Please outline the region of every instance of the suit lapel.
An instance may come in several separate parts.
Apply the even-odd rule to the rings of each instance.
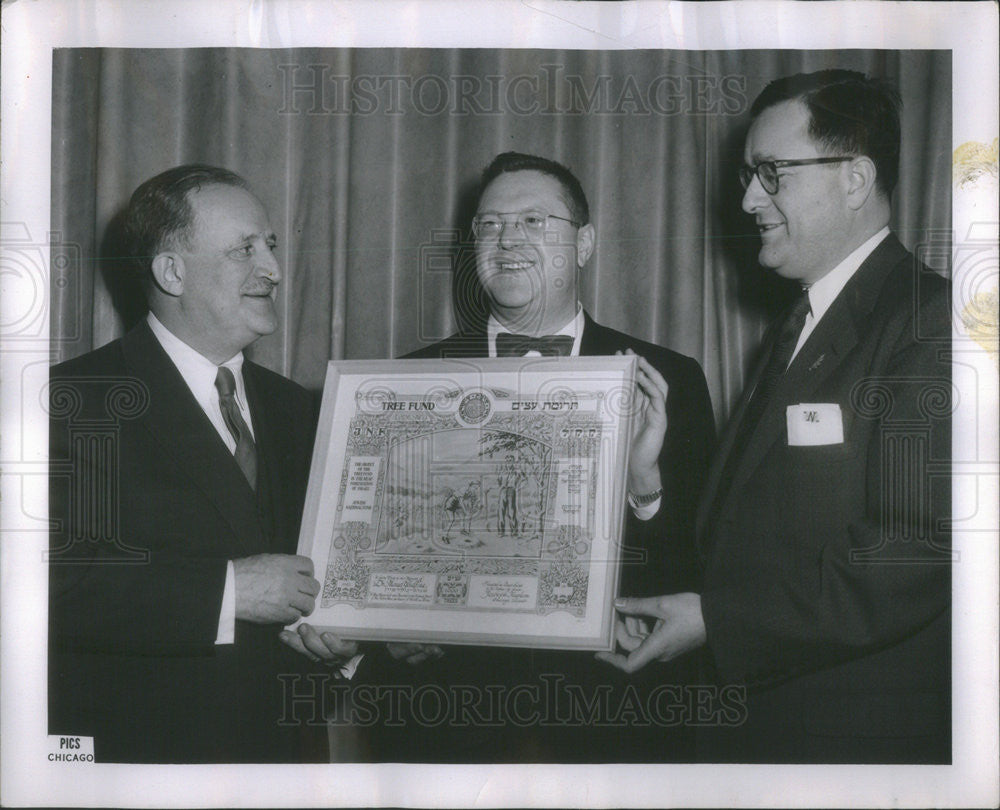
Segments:
[[[721,435],[706,477],[706,483],[696,514],[696,536],[700,539],[711,526],[711,522],[722,510],[723,505],[716,502],[719,495],[718,490],[722,474],[744,418],[750,398],[755,390],[766,367],[779,331],[775,323],[765,334],[758,356],[747,377],[742,394]],[[749,448],[744,447],[744,459]],[[735,488],[731,484],[730,493]]]
[[[149,391],[149,408],[138,420],[149,432],[164,457],[169,459],[177,473],[188,477],[194,486],[201,490],[232,528],[237,543],[250,553],[262,550],[264,541],[258,520],[255,497],[225,444],[195,399],[182,377],[144,321],[122,339],[122,348],[130,374],[143,382]]]
[[[487,335],[484,327],[481,331],[456,334],[447,340],[445,344],[440,349],[438,356],[443,359],[452,358],[481,358],[489,356]]]
[[[873,309],[888,273],[909,254],[894,235],[889,235],[872,253],[845,286],[794,359],[779,386],[779,392],[797,391],[802,400],[808,401],[811,395],[821,387],[857,343]]]
[[[600,356],[613,353],[618,349],[608,345],[606,330],[600,326],[584,310],[584,326],[580,344],[580,356]]]
[[[721,476],[727,459],[732,449],[739,427],[743,420],[751,394],[756,388],[771,352],[776,336],[777,330],[769,329],[758,357],[745,383],[743,392],[719,439],[718,446],[710,464],[702,497],[699,502],[696,519],[696,534],[701,538],[712,516],[709,512],[716,503]]]
[[[259,378],[259,367],[249,361],[244,361],[243,375],[254,427],[258,458],[258,501],[264,504],[272,543],[282,543],[288,540],[287,535],[298,522],[298,517],[288,513],[289,499],[283,496],[288,478],[294,471],[285,468],[291,461],[291,454],[287,442],[283,440],[289,433],[288,427],[296,419],[301,420],[301,414],[289,413],[279,398],[266,398]]]
[[[724,435],[710,472],[699,515],[699,536],[713,518],[706,511],[716,505],[718,514],[724,513],[732,499],[760,464],[775,442],[784,440],[786,419],[785,408],[790,398],[805,403],[836,370],[858,342],[861,328],[871,312],[887,274],[908,252],[891,233],[872,253],[849,281],[819,322],[772,393],[769,407],[764,411],[737,464],[728,493],[723,493],[723,501],[716,504],[720,474],[733,443],[749,399],[766,364],[776,335],[773,330],[748,382],[743,397]]]

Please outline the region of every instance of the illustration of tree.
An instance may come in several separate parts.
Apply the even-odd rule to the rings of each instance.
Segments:
[[[534,483],[537,488],[539,502],[538,521],[540,530],[543,515],[550,450],[545,444],[523,435],[504,431],[484,431],[479,438],[480,456],[486,456],[492,459],[496,457],[503,458],[509,454],[514,456],[519,469]]]

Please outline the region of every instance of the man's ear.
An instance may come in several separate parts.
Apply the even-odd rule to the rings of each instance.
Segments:
[[[594,226],[589,223],[578,229],[576,238],[577,260],[578,267],[583,267],[592,255],[596,244],[596,232]]]
[[[859,210],[874,192],[876,185],[877,170],[872,160],[866,156],[861,156],[851,160],[848,165],[847,187],[847,205],[852,210]]]
[[[184,269],[184,261],[178,254],[168,251],[156,255],[152,262],[152,274],[157,287],[165,294],[175,297],[180,296],[183,291]]]

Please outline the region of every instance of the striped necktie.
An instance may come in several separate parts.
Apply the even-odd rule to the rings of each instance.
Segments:
[[[218,369],[215,385],[219,395],[221,412],[226,425],[236,442],[235,457],[236,461],[251,487],[256,490],[257,476],[257,460],[256,447],[250,430],[243,418],[235,398],[235,380],[232,370],[223,366]]]

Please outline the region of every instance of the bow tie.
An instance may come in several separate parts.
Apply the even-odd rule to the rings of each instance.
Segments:
[[[530,351],[536,351],[545,356],[570,356],[573,347],[574,337],[566,335],[547,335],[538,337],[500,332],[496,336],[497,357],[512,357],[523,356]]]

